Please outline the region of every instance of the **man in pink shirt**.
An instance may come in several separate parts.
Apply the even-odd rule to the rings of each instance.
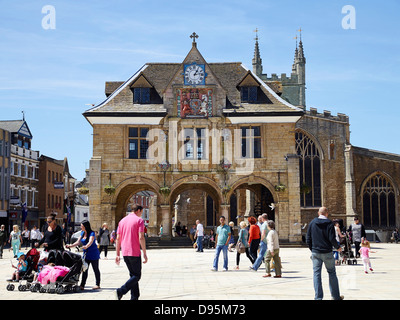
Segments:
[[[122,246],[122,254],[129,271],[130,279],[122,286],[116,290],[116,294],[118,301],[129,291],[131,291],[131,300],[138,300],[140,295],[139,288],[139,281],[141,277],[141,248],[143,252],[143,263],[147,262],[146,246],[144,234],[144,222],[141,217],[143,209],[140,205],[132,205],[132,212],[125,217],[119,222],[117,230],[116,249],[116,264],[120,265],[120,252]]]

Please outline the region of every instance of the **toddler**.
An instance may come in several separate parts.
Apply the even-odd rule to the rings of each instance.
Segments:
[[[21,252],[19,252],[17,256],[18,262],[17,266],[13,266],[15,265],[11,262],[11,266],[17,270],[12,274],[11,282],[12,281],[14,280],[19,281],[21,275],[22,276],[23,276],[27,270],[27,263],[25,260],[25,254]]]
[[[364,267],[364,271],[367,275],[368,273],[368,267],[371,272],[373,272],[369,257],[369,253],[375,253],[375,252],[370,250],[370,246],[369,242],[365,239],[363,239],[361,245],[361,247],[359,251],[360,254],[363,262]]]

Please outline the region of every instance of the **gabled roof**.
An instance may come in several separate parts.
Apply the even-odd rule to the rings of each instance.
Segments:
[[[0,121],[0,128],[1,128],[8,131],[12,133],[16,133],[25,137],[32,139],[33,137],[29,128],[25,120],[11,120],[7,121]]]
[[[208,75],[206,81],[212,77],[213,81],[211,85],[218,87],[221,93],[226,96],[227,102],[222,114],[229,117],[242,116],[278,116],[282,117],[289,116],[299,117],[304,114],[303,109],[293,106],[279,96],[260,78],[240,62],[218,63],[207,63],[194,45],[182,63],[147,63],[125,82],[113,82],[105,88],[107,97],[102,103],[82,113],[91,124],[97,116],[103,119],[97,118],[97,123],[108,123],[106,117],[127,117],[126,121],[120,118],[120,123],[132,121],[139,121],[138,118],[146,118],[149,123],[155,123],[167,115],[167,108],[171,108],[168,101],[155,104],[135,104],[132,99],[127,99],[132,96],[131,86],[138,80],[152,86],[163,99],[166,93],[179,85],[183,86],[183,64],[196,61],[196,63],[205,64]],[[265,98],[259,103],[241,103],[240,84],[249,85],[257,85]]]

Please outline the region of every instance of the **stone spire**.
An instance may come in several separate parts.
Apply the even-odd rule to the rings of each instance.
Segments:
[[[297,74],[299,87],[299,105],[305,107],[306,103],[305,95],[306,83],[305,71],[306,59],[304,55],[304,50],[302,40],[302,31],[301,27],[298,31],[300,32],[300,40],[298,46],[297,45],[297,36],[295,37],[296,41],[296,47],[295,54],[294,63],[292,67],[292,71],[293,73]]]
[[[253,32],[256,32],[254,55],[253,60],[252,58],[253,71],[257,76],[261,76],[262,72],[262,60],[260,56],[260,53],[258,41],[258,29],[257,29]]]

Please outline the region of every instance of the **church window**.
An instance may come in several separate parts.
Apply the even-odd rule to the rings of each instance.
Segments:
[[[246,126],[241,128],[241,135],[242,139],[241,146],[241,152],[242,158],[261,158],[261,126]]]
[[[393,186],[387,177],[378,173],[370,178],[367,182],[363,190],[362,196],[363,202],[363,223],[366,227],[379,228],[392,228],[396,226],[395,210],[396,206],[395,191]]]
[[[199,160],[207,158],[206,147],[206,128],[184,128],[184,143],[185,159],[195,159]]]
[[[149,104],[150,102],[150,88],[145,88],[137,87],[136,89],[135,87],[133,91],[134,95],[134,103],[143,104]]]
[[[129,159],[146,159],[147,157],[148,143],[147,138],[148,128],[144,128],[133,127],[129,128],[129,144],[128,148],[129,152]]]
[[[300,193],[301,207],[320,207],[322,202],[321,197],[321,164],[320,153],[314,141],[302,132],[298,131],[295,135],[296,143],[296,152],[299,157],[300,179]]]
[[[254,86],[244,86],[240,88],[241,90],[241,102],[256,103],[258,100],[258,87]]]

